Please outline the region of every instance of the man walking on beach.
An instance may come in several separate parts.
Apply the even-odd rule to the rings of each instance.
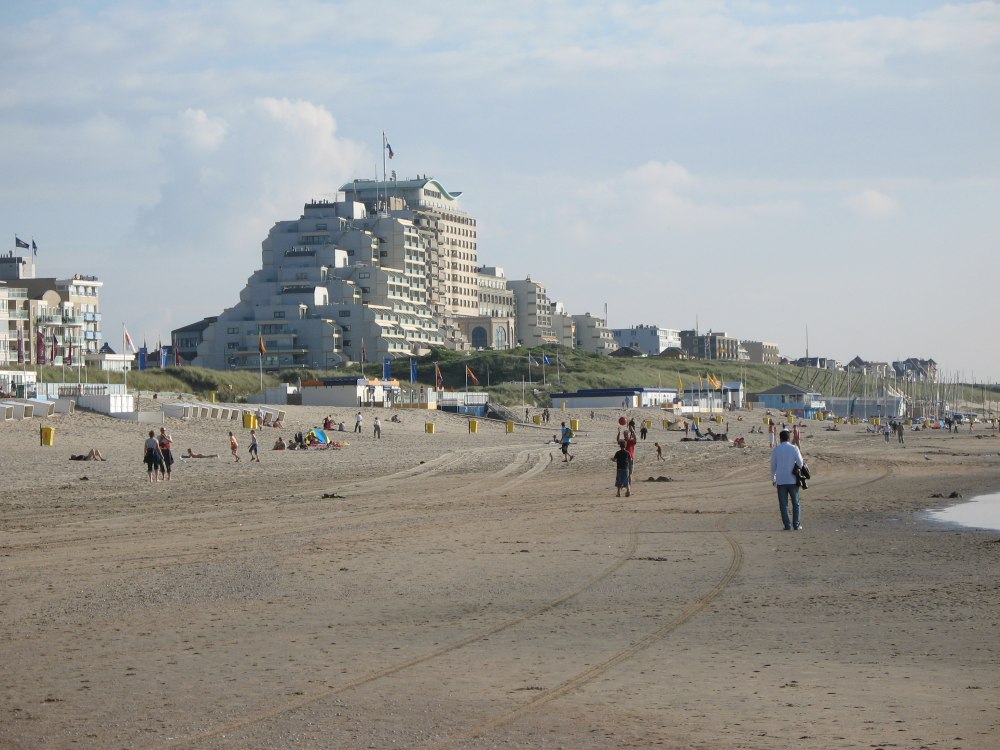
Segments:
[[[250,436],[251,441],[248,450],[250,457],[250,461],[260,462],[259,455],[259,448],[257,436],[255,430],[251,429]]]
[[[354,433],[362,433],[362,427],[363,417],[361,411],[356,413],[355,422],[355,426]]]
[[[770,464],[772,483],[777,489],[779,507],[784,530],[801,530],[801,516],[799,483],[795,471],[797,466],[800,470],[804,463],[800,450],[789,442],[790,434],[788,430],[781,430],[779,437],[780,443],[772,450]],[[789,519],[788,506],[789,498],[792,503],[792,517]]]
[[[381,424],[380,420],[377,416],[374,421],[374,436],[377,440],[381,438]]]

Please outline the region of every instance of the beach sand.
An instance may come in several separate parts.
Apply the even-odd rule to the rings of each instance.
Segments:
[[[960,529],[927,521],[920,512],[954,502],[931,495],[973,495],[1000,489],[1000,440],[994,432],[906,432],[906,448],[848,425],[835,433],[808,421],[802,447],[814,477],[803,497],[803,532],[783,532],[769,476],[767,435],[748,435],[762,413],[730,415],[729,436],[746,435],[749,447],[680,442],[681,433],[664,431],[655,411],[649,439],[639,445],[632,498],[614,498],[615,410],[561,414],[547,428],[482,422],[473,436],[461,416],[403,411],[401,425],[390,423],[390,411],[367,409],[364,434],[334,434],[352,445],[339,451],[272,452],[273,439],[318,424],[328,412],[353,425],[352,410],[289,407],[285,430],[261,430],[261,464],[245,461],[249,431],[236,429],[244,461],[228,458],[227,422],[166,420],[178,455],[189,447],[221,458],[177,462],[171,482],[149,484],[140,458],[147,426],[86,413],[0,425],[0,592],[0,748],[962,748],[997,748],[1000,725],[1000,532]],[[571,416],[582,419],[571,464],[547,440]],[[67,456],[99,447],[107,462],[70,462]],[[55,447],[39,447],[39,424],[56,427]],[[370,423],[380,413],[384,439],[373,440]],[[653,440],[661,443],[666,461],[656,462]]]

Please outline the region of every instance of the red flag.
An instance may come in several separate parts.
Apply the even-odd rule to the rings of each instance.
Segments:
[[[52,334],[50,363],[54,363],[54,361],[57,355],[57,349],[58,343],[56,334]]]
[[[68,338],[68,350],[65,364],[66,363],[68,366],[72,366],[73,362],[73,347],[72,338]]]
[[[435,371],[436,389],[443,389],[443,376],[439,366],[435,363]]]
[[[46,365],[45,336],[40,329],[36,335],[36,360],[39,365]]]
[[[18,333],[17,348],[18,364],[24,364],[25,360],[24,337],[22,328],[18,328],[17,335]]]

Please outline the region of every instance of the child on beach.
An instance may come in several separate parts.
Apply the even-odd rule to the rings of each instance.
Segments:
[[[621,491],[623,487],[626,493],[626,497],[630,497],[630,474],[631,458],[626,448],[626,441],[620,438],[618,442],[619,450],[612,456],[611,461],[615,462],[616,466],[616,474],[615,485],[617,489],[616,497],[621,497]]]
[[[662,453],[662,448],[658,442],[653,442],[656,449],[656,456],[657,460],[664,460]]]
[[[229,434],[230,444],[231,453],[235,460],[235,462],[239,462],[240,458],[238,454],[238,449],[239,447],[238,442],[234,434],[230,430]]]

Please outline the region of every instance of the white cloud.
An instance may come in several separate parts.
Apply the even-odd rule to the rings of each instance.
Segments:
[[[887,218],[899,212],[899,204],[894,198],[884,193],[871,188],[866,188],[858,192],[850,195],[844,199],[844,203],[856,213],[867,218],[880,219]]]
[[[201,151],[212,151],[219,147],[226,135],[227,125],[224,119],[217,117],[210,117],[204,110],[188,109],[179,117],[178,134],[195,149]]]

